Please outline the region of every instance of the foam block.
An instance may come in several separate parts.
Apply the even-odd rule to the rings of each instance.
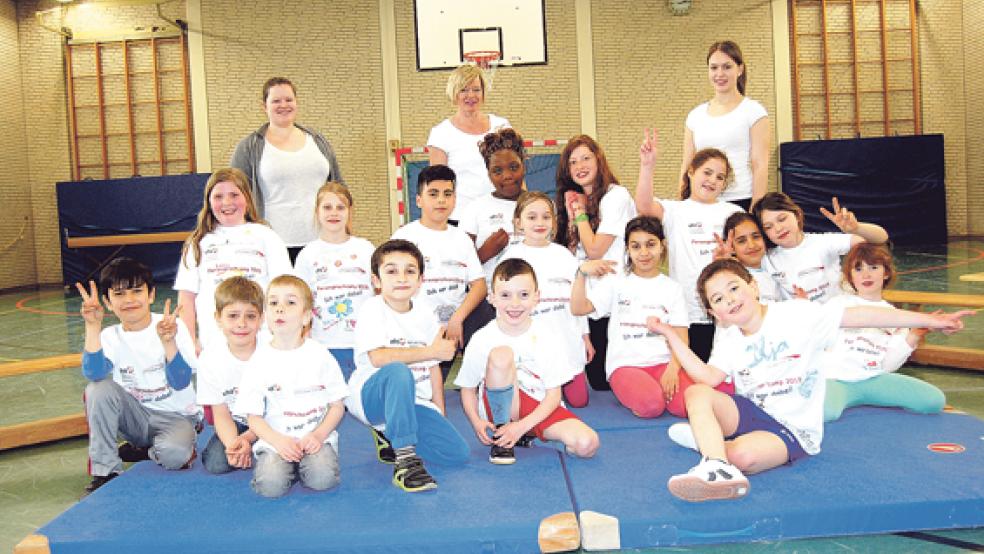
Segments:
[[[580,532],[577,518],[573,512],[564,512],[549,516],[540,522],[538,533],[538,543],[541,552],[546,553],[566,552],[576,550],[580,547]]]
[[[618,518],[588,510],[580,511],[579,516],[582,540],[582,548],[587,551],[610,550],[617,550],[621,549]]]

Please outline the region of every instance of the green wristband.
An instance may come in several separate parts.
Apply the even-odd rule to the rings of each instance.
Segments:
[[[589,222],[589,218],[587,214],[582,212],[582,213],[574,218],[575,223],[585,222]]]

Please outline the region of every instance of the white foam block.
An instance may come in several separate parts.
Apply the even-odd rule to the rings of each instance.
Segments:
[[[577,518],[573,512],[563,512],[549,516],[541,521],[538,532],[538,541],[541,552],[546,553],[564,552],[576,550],[580,547],[580,531]]]
[[[619,523],[616,517],[592,511],[580,511],[580,523],[582,548],[587,551],[610,550],[620,550],[620,542]]]

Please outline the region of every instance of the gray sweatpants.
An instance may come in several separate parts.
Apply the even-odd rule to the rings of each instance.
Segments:
[[[329,489],[338,485],[340,481],[340,470],[338,457],[331,445],[326,443],[317,453],[304,455],[299,462],[287,462],[275,450],[261,449],[255,454],[254,475],[251,484],[254,491],[263,496],[270,498],[283,496],[299,478],[302,484],[311,489],[320,491]]]
[[[90,382],[85,391],[86,412],[89,429],[89,452],[92,476],[103,476],[116,472],[121,472],[123,468],[118,452],[117,441],[119,435],[137,447],[149,447],[149,458],[166,469],[179,469],[189,462],[193,454],[196,437],[194,417],[171,412],[150,410],[144,406],[111,378]]]

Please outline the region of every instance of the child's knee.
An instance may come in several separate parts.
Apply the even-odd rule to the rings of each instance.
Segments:
[[[489,352],[487,366],[488,372],[493,373],[500,374],[511,371],[514,366],[514,351],[508,346],[499,346],[494,348]]]
[[[273,451],[265,450],[258,453],[251,486],[256,493],[267,498],[275,498],[285,495],[293,484],[293,465],[281,459],[277,453]]]
[[[112,379],[108,378],[98,381],[91,381],[86,385],[84,395],[85,401],[88,406],[101,405],[110,402],[117,402],[118,399],[117,392]]]
[[[696,383],[686,388],[684,392],[685,405],[688,411],[692,409],[692,406],[700,404],[709,403],[713,397],[717,393],[714,389],[707,385],[702,383]]]
[[[660,394],[654,394],[635,399],[632,405],[626,406],[637,416],[641,418],[652,418],[659,417],[665,410],[666,406],[665,401]]]
[[[413,391],[415,387],[415,383],[411,369],[406,364],[398,362],[394,362],[385,365],[378,370],[379,378],[383,379],[385,384],[384,388],[391,391],[407,389]]]
[[[340,470],[336,458],[332,455],[330,459],[319,460],[318,463],[311,465],[301,472],[302,483],[307,487],[313,490],[321,491],[330,489],[336,486],[340,483]],[[332,448],[324,444],[323,448]]]
[[[191,423],[184,419],[175,421],[171,429],[154,437],[154,443],[155,461],[164,468],[170,470],[184,469],[190,466],[195,455],[195,445],[196,433]]]
[[[738,446],[733,446],[727,449],[728,462],[729,462],[743,472],[753,473],[760,460],[757,452],[750,448]]]
[[[600,440],[598,434],[589,428],[587,431],[578,435],[571,445],[568,446],[570,452],[574,455],[581,458],[589,458],[594,456],[600,446]]]

